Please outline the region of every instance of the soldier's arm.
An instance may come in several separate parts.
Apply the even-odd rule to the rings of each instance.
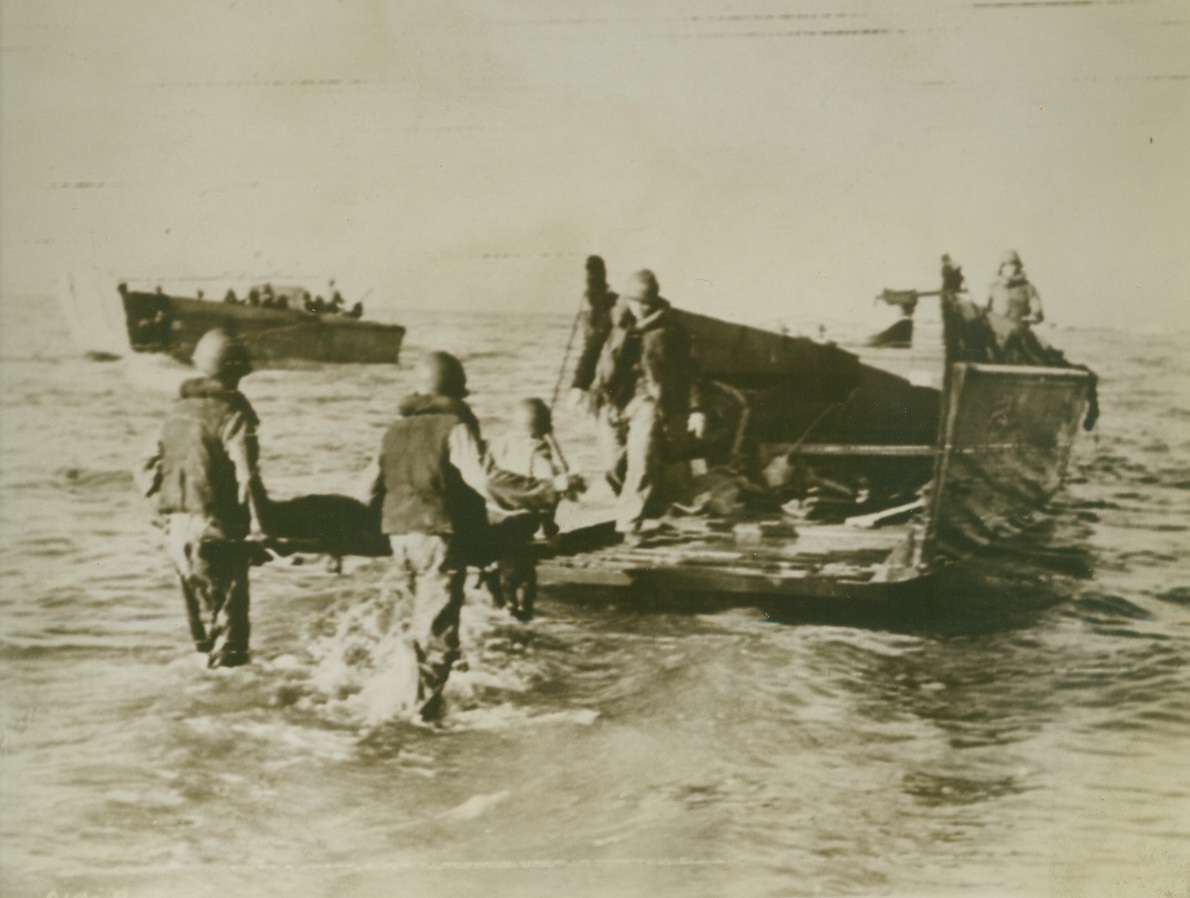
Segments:
[[[532,453],[531,472],[548,472],[548,476],[552,479],[555,475],[567,473],[543,440],[535,446]]]
[[[512,473],[499,468],[487,453],[482,443],[468,425],[459,423],[449,434],[448,447],[450,460],[469,487],[484,497],[505,508],[533,509],[550,507],[558,501],[558,491],[550,480],[542,480]]]
[[[659,394],[655,398],[660,401],[668,403],[672,395],[686,393],[690,412],[700,411],[702,402],[702,392],[692,354],[689,340],[684,331],[674,329],[669,331],[657,347],[642,358],[642,366],[646,368],[647,380]]]
[[[1041,300],[1039,293],[1033,285],[1029,283],[1029,322],[1038,324],[1044,322],[1045,318]]]
[[[705,399],[702,380],[696,363],[693,357],[693,349],[688,335],[683,331],[680,341],[681,360],[683,372],[681,376],[686,380],[688,411],[688,430],[698,439],[703,439],[707,430],[707,418],[703,407]]]
[[[162,476],[163,446],[160,439],[155,439],[133,470],[134,481],[143,498],[150,498],[158,492],[162,483]]]
[[[366,468],[359,478],[361,501],[370,508],[377,508],[382,501],[385,494],[385,487],[379,453],[371,458]]]
[[[693,357],[693,353],[689,338],[684,336],[683,341],[684,345],[683,350],[685,376],[688,381],[688,400],[691,413],[703,413],[704,395],[702,381],[697,364]]]
[[[250,407],[234,411],[225,423],[221,436],[227,453],[235,468],[239,502],[249,506],[255,528],[267,533],[269,529],[269,500],[259,470],[259,448],[256,430],[256,418]]]
[[[580,314],[580,325],[582,340],[571,383],[571,389],[586,390],[590,388],[595,375],[595,368],[599,355],[608,332],[608,328],[600,328],[596,316],[596,312],[589,297],[585,297]]]

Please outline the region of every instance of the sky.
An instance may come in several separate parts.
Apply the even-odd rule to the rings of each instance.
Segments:
[[[638,267],[651,267],[677,305],[732,318],[863,317],[883,287],[934,289],[942,252],[962,263],[973,291],[982,297],[1005,249],[1018,250],[1054,321],[1071,325],[1190,327],[1190,4],[1176,0],[1048,0],[1044,2],[909,0],[582,0],[289,0],[284,2],[144,0],[0,0],[0,289],[6,297],[54,293],[70,275],[107,303],[118,279],[216,295],[230,285],[265,280],[318,286],[334,276],[350,300],[365,294],[375,316],[398,320],[405,306],[572,312],[588,253],[604,255],[613,287]]]

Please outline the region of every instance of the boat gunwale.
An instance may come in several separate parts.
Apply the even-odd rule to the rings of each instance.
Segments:
[[[1023,365],[1014,365],[968,362],[954,362],[953,365],[963,365],[975,372],[997,375],[1032,375],[1051,378],[1076,379],[1088,379],[1092,377],[1092,373],[1080,368],[1067,368],[1047,366]]]
[[[221,300],[179,296],[129,289],[120,295],[127,315],[130,297],[146,297],[164,301],[172,307],[178,305],[181,312],[228,316],[235,319],[267,321],[290,326],[309,325],[333,328],[361,328],[371,330],[381,329],[406,333],[404,325],[361,318],[355,318],[334,313],[316,313],[294,308],[281,309],[228,303]]]

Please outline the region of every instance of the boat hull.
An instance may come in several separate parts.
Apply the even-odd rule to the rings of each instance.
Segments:
[[[709,593],[802,608],[806,602],[878,602],[927,592],[943,571],[1033,526],[1060,485],[1094,388],[1094,374],[1079,368],[957,363],[947,369],[939,346],[936,390],[875,367],[838,348],[682,313],[701,371],[742,391],[753,405],[751,440],[823,495],[828,486],[838,487],[834,519],[820,520],[810,501],[788,503],[792,514],[733,526],[725,520],[703,519],[677,524],[680,533],[651,537],[629,548],[612,540],[602,545],[577,544],[542,559],[542,581],[597,589],[628,588],[645,603],[669,596]]]
[[[341,315],[315,315],[291,309],[271,309],[171,296],[162,294],[121,290],[130,348],[135,352],[164,353],[187,363],[199,338],[211,329],[222,328],[238,336],[248,347],[256,364],[265,366],[294,361],[325,363],[392,364],[397,362],[405,331],[404,327],[356,319]]]
[[[937,439],[941,396],[939,388],[911,383],[907,378],[864,362],[858,355],[835,346],[728,322],[677,309],[674,314],[690,336],[694,359],[704,378],[738,393],[749,407],[743,443],[756,449],[756,457],[745,462],[763,470],[775,458],[789,456],[805,481],[839,484],[848,489],[874,489],[894,504],[929,481],[933,470],[933,448]]]

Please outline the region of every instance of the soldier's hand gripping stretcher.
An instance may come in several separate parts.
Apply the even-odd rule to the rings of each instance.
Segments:
[[[580,475],[569,473],[563,473],[555,476],[552,481],[552,486],[560,497],[574,502],[587,490],[586,480]]]

